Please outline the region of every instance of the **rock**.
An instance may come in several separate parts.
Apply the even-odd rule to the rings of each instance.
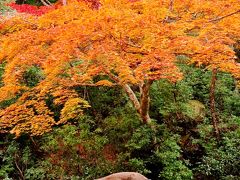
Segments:
[[[189,111],[186,115],[192,119],[194,119],[196,121],[202,121],[205,116],[205,108],[204,104],[199,101],[195,100],[191,100],[187,103],[188,111]]]
[[[108,176],[97,179],[95,180],[148,180],[148,178],[147,178],[141,174],[140,173],[132,172],[118,172],[120,173],[115,173]]]

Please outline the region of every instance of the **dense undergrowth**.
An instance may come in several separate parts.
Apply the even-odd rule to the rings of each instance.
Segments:
[[[206,70],[184,65],[180,65],[183,72],[188,75],[181,81],[175,84],[171,84],[166,81],[158,81],[154,83],[151,93],[152,100],[150,113],[154,121],[154,129],[142,124],[124,92],[116,88],[100,87],[78,88],[79,95],[87,97],[91,107],[85,115],[74,119],[66,125],[55,127],[53,131],[41,137],[31,137],[24,135],[17,139],[7,134],[1,136],[0,162],[1,161],[0,177],[5,179],[92,179],[115,172],[124,171],[137,171],[152,179],[232,179],[238,179],[240,175],[238,170],[240,166],[239,161],[240,153],[239,149],[240,145],[240,96],[238,90],[235,86],[235,81],[229,74],[219,73],[218,77],[216,94],[217,110],[221,135],[220,140],[216,139],[213,131],[209,109],[209,84],[211,73]],[[30,69],[26,75],[26,82],[30,81],[33,85],[37,83],[41,77],[37,69]],[[52,107],[57,117],[60,111],[60,107]],[[0,104],[2,108],[12,103],[12,100]]]

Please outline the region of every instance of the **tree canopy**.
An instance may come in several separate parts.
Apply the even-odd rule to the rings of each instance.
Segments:
[[[235,59],[235,54],[233,48],[235,41],[239,36],[239,26],[240,22],[239,13],[240,5],[238,0],[223,0],[219,1],[213,0],[170,1],[162,0],[145,0],[132,2],[125,0],[102,0],[100,9],[93,9],[89,3],[73,1],[68,1],[67,5],[38,17],[27,15],[18,16],[5,21],[1,27],[0,48],[0,61],[6,65],[2,81],[3,85],[0,89],[0,100],[3,101],[18,96],[18,100],[10,106],[1,110],[0,121],[6,129],[12,129],[12,132],[18,134],[26,130],[36,134],[35,130],[39,131],[36,122],[42,122],[42,132],[49,131],[55,123],[54,119],[46,103],[49,96],[53,96],[55,102],[70,107],[88,107],[87,103],[76,95],[75,88],[81,86],[118,86],[123,88],[139,114],[143,122],[151,122],[148,112],[149,106],[149,89],[154,80],[165,79],[174,82],[181,80],[182,75],[176,64],[176,59],[180,56],[184,56],[190,59],[188,63],[196,63],[199,67],[203,65],[208,68],[217,68],[231,73],[239,79],[240,73],[240,68]],[[41,74],[41,78],[33,87],[26,83],[26,72],[33,67],[38,69]],[[140,97],[137,96],[137,91],[130,86],[139,86]],[[61,122],[65,122],[67,118],[62,118]],[[11,116],[12,121],[8,121]]]

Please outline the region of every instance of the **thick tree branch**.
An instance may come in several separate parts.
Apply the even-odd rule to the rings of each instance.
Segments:
[[[125,90],[128,95],[128,96],[132,102],[135,108],[140,115],[141,113],[140,107],[141,108],[139,101],[136,96],[132,89],[131,88],[128,84],[124,84],[126,85],[123,85],[124,90]]]

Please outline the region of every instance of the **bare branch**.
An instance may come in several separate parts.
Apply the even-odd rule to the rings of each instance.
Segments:
[[[50,6],[51,4],[49,1],[45,0],[40,0],[44,6]],[[49,5],[49,3],[50,3],[50,4]]]
[[[174,1],[175,0],[170,0],[169,7],[169,11],[172,12],[173,11]]]
[[[24,180],[25,178],[23,172],[20,168],[17,161],[17,154],[15,154],[15,161],[14,161],[17,169],[18,169],[19,172],[22,179]]]
[[[238,13],[240,13],[240,9],[236,11],[226,15],[216,18],[209,20],[209,22],[212,22],[219,21],[230,16],[234,15]]]
[[[135,108],[140,115],[141,113],[141,108],[140,110],[141,106],[140,103],[138,99],[135,94],[131,88],[128,84],[124,84],[126,85],[123,85],[123,87],[125,91],[128,95],[128,96],[132,102]]]

